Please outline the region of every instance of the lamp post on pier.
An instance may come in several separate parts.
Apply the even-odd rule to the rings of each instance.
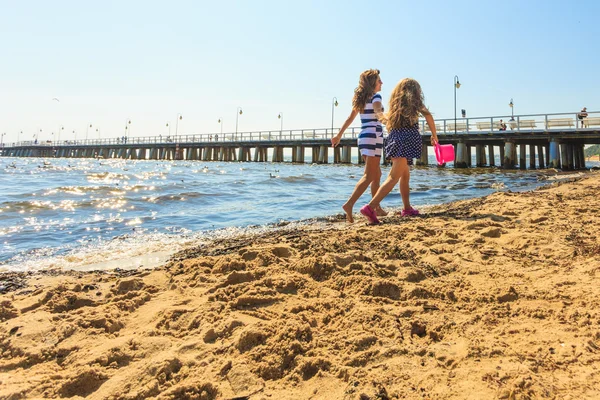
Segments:
[[[278,120],[279,119],[281,120],[280,129],[280,141],[282,137],[283,125],[283,112],[280,112],[278,116]]]
[[[237,140],[238,126],[238,121],[239,115],[242,115],[243,113],[242,107],[237,107],[236,112],[236,125],[235,136],[235,140]]]
[[[90,122],[89,126],[86,127],[86,138],[85,136],[86,141],[88,140],[88,136],[89,128],[92,128],[92,124]]]
[[[58,132],[57,139],[57,141],[60,145],[60,139],[61,131],[64,131],[64,126],[60,126]]]
[[[219,125],[220,123],[220,132],[222,135],[223,131],[223,119],[221,117],[218,120]]]
[[[332,137],[333,137],[334,121],[334,108],[338,106],[338,102],[337,97],[333,97],[332,102],[332,113],[331,132]]]
[[[456,90],[460,88],[461,85],[459,81],[459,77],[456,75],[455,74],[454,81],[454,127],[455,135],[457,130],[456,124],[457,126],[456,107]]]
[[[182,116],[181,114],[177,114],[176,123],[176,133],[175,135],[177,141],[178,139],[178,124],[179,120],[182,120]]]
[[[6,134],[7,133],[2,133],[0,136],[0,148],[3,148],[3,138]]]
[[[124,134],[125,139],[125,143],[127,142],[128,136],[130,136],[131,131],[130,128],[131,123],[131,119],[128,118],[126,121],[125,128],[125,136]]]
[[[511,120],[514,120],[514,107],[513,109],[514,105],[512,97],[509,104],[509,106],[511,109]]]

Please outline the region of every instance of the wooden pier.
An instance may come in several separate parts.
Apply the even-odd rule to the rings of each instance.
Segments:
[[[352,128],[343,137],[338,147],[332,149],[329,138],[336,132],[329,130],[313,130],[219,134],[183,135],[172,138],[152,137],[137,137],[97,140],[36,143],[24,142],[9,144],[0,148],[0,156],[9,157],[104,158],[143,160],[182,160],[260,162],[284,162],[284,149],[292,156],[286,160],[295,163],[340,164],[361,163],[363,158],[358,157],[357,138],[360,128]],[[436,121],[440,144],[454,144],[456,157],[454,164],[455,168],[483,167],[499,167],[511,169],[559,168],[565,170],[585,169],[584,145],[600,143],[600,129],[589,123],[578,128],[576,119],[551,118],[554,114],[546,114],[538,121],[521,116],[510,122],[508,130],[498,130],[495,121],[498,117],[480,118],[491,122],[467,120],[455,124],[449,120]],[[422,123],[422,157],[417,161],[417,165],[428,165],[431,152],[429,128]],[[587,118],[595,123],[600,127],[600,118]],[[479,129],[468,129],[473,125]],[[543,128],[537,129],[540,124]]]

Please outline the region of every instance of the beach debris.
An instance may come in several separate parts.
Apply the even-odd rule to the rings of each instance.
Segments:
[[[6,293],[20,289],[26,286],[26,282],[27,276],[23,274],[17,273],[4,273],[0,275],[0,294]]]

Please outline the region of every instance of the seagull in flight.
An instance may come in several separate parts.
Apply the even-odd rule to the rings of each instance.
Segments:
[[[54,100],[58,101],[56,102],[60,102],[60,100],[59,99],[55,97],[56,98],[51,99]]]

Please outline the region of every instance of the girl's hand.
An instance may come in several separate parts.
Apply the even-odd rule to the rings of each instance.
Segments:
[[[437,136],[433,136],[433,134],[430,139],[431,141],[431,145],[435,147],[438,142],[438,140]]]
[[[339,143],[341,139],[339,138],[341,137],[336,136],[332,138],[331,139],[332,147],[336,147]]]

